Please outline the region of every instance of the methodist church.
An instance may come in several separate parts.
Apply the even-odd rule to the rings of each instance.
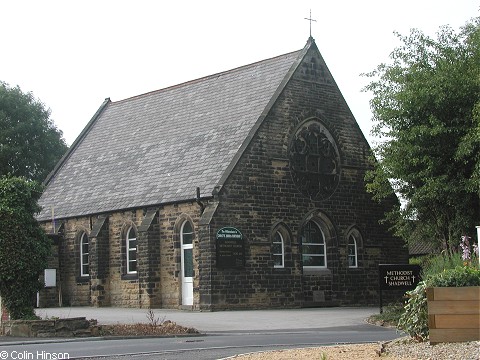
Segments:
[[[40,293],[42,306],[77,305],[214,310],[349,305],[370,305],[378,303],[378,265],[384,263],[406,263],[409,256],[404,243],[390,234],[387,227],[379,222],[397,198],[379,205],[365,189],[365,173],[371,166],[371,150],[311,36],[303,49],[120,101],[105,100],[68,151],[45,181],[46,188],[40,200],[42,209],[37,218],[55,241],[51,267],[55,269],[53,285]]]

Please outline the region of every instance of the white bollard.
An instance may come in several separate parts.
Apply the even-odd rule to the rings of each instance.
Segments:
[[[477,238],[478,250],[478,254],[477,254],[479,265],[479,270],[480,268],[480,226],[476,226],[477,232]]]

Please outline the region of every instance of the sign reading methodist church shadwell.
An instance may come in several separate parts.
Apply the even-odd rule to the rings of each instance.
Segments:
[[[226,227],[219,229],[216,235],[217,259],[217,267],[224,268],[240,268],[245,266],[245,257],[243,235],[239,230],[233,227]]]
[[[401,289],[406,290],[410,290],[415,288],[418,284],[420,280],[420,274],[421,268],[419,265],[401,264],[379,264],[379,282],[381,290],[399,290]]]
[[[379,278],[380,300],[380,313],[383,313],[383,302],[382,291],[387,290],[412,290],[417,286],[421,279],[420,275],[421,269],[420,265],[400,264],[379,264]]]

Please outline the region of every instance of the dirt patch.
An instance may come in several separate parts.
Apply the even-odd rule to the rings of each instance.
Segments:
[[[193,328],[179,325],[169,320],[167,320],[157,324],[145,324],[141,323],[133,324],[98,325],[92,326],[92,335],[97,336],[159,336],[176,335],[195,334],[199,334],[199,331]]]

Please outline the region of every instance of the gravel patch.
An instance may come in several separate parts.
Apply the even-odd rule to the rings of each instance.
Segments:
[[[236,355],[226,359],[245,360],[280,360],[303,359],[340,360],[369,360],[373,359],[400,360],[480,360],[480,341],[460,343],[447,343],[435,345],[430,345],[428,342],[420,343],[414,341],[409,338],[402,338],[388,343],[378,343],[358,344],[340,345],[310,348],[270,351]]]
[[[398,339],[386,345],[386,349],[389,353],[399,359],[444,360],[480,360],[480,341],[476,341],[460,343],[441,343],[436,345],[432,345],[428,342],[424,342],[420,343],[415,341],[410,338],[409,337]]]

